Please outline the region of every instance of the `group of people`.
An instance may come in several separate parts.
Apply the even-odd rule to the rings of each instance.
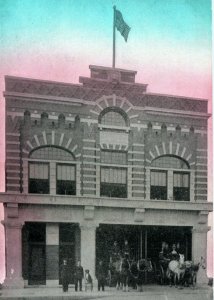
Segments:
[[[171,280],[170,271],[168,267],[170,261],[180,261],[180,256],[183,256],[183,264],[185,260],[185,253],[184,248],[179,244],[181,243],[176,243],[172,244],[171,250],[167,242],[162,242],[162,248],[159,254],[159,261],[164,271],[164,277],[167,278],[168,276],[170,285],[171,287]],[[192,271],[190,262],[189,261],[186,265],[185,263],[185,267],[184,271],[182,275],[181,285],[183,285],[191,281],[191,271]],[[166,273],[169,272],[168,274]]]
[[[115,281],[117,289],[121,288],[125,291],[129,291],[129,285],[131,285],[135,290],[135,288],[139,291],[143,291],[142,286],[144,278],[145,272],[151,268],[147,260],[142,259],[137,262],[134,258],[131,259],[131,255],[128,240],[124,240],[124,245],[120,248],[116,240],[110,251],[110,259],[109,270],[111,274],[115,277],[113,281]]]
[[[84,278],[85,287],[85,291],[89,290],[92,291],[93,289],[93,281],[92,277],[90,273],[90,270],[86,269],[84,275],[84,271],[80,261],[78,261],[77,264],[74,269],[74,274],[75,291],[82,291],[82,282]],[[60,268],[60,272],[63,290],[63,292],[67,292],[68,290],[68,286],[69,284],[71,271],[69,267],[66,259],[64,259],[62,264]],[[99,266],[98,264],[96,275],[98,282],[98,290],[99,292],[101,288],[103,292],[104,290],[106,276],[105,271],[103,267],[103,262],[99,260]]]
[[[159,254],[159,258],[160,262],[164,267],[167,266],[168,266],[169,261],[173,260],[177,260],[177,262],[180,258],[180,254],[184,255],[184,250],[182,246],[181,246],[179,242],[177,243],[172,244],[171,250],[168,243],[164,242],[162,242],[162,246],[161,250]]]

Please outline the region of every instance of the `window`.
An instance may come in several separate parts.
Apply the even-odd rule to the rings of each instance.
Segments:
[[[62,164],[58,164],[57,167],[57,176],[56,189],[56,193],[62,195],[62,194],[67,195],[75,195],[76,193],[75,166],[71,165]]]
[[[153,169],[151,171],[151,180],[150,199],[156,199],[161,200],[171,198],[177,201],[190,201],[190,178],[189,167],[188,163],[184,160],[178,157],[171,155],[166,155],[157,158],[152,161],[151,165]]]
[[[189,201],[190,196],[189,181],[189,175],[188,173],[174,172],[173,179],[174,183],[173,184],[173,196],[174,200]]]
[[[49,192],[49,164],[45,163],[30,163],[29,166],[29,193],[33,193],[48,194]]]
[[[151,188],[150,195],[151,199],[164,200],[168,199],[167,198],[167,173],[164,171],[151,171]]]
[[[51,146],[41,147],[31,152],[29,160],[29,176],[28,189],[29,193],[55,194],[64,195],[76,195],[76,169],[73,163],[74,159],[73,155],[68,151],[59,147]]]
[[[106,113],[102,116],[101,120],[101,124],[105,125],[122,126],[126,126],[126,122],[124,118],[120,113],[114,111],[110,111]]]
[[[124,168],[112,168],[102,167],[101,170],[101,188],[100,192],[101,196],[124,198],[128,197],[127,196],[127,170]]]
[[[123,165],[127,163],[127,154],[125,152],[109,151],[101,151],[101,161],[102,163],[115,164]]]

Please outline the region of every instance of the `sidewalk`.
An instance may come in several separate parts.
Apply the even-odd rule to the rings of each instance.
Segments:
[[[174,287],[171,288],[167,286],[150,285],[146,285],[141,293],[131,289],[127,292],[118,291],[114,288],[106,288],[105,292],[99,292],[95,290],[91,292],[75,292],[72,286],[67,293],[63,293],[61,287],[57,288],[46,288],[48,287],[17,289],[5,289],[1,290],[1,294],[0,299],[11,300],[17,299],[18,300],[30,300],[34,299],[37,300],[66,300],[70,299],[74,300],[95,299],[97,300],[101,299],[110,300],[124,300],[124,298],[134,300],[136,299],[149,300],[209,300],[213,299],[212,296],[212,288],[207,286],[203,286],[197,287],[193,290],[190,288],[185,288],[181,290],[177,289]]]

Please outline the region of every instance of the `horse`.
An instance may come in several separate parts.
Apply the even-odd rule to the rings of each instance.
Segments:
[[[121,259],[120,269],[120,273],[122,285],[123,291],[129,291],[129,287],[128,286],[129,282],[130,270],[130,265],[129,261],[127,257]]]
[[[137,291],[142,292],[143,290],[142,286],[145,272],[151,272],[153,269],[151,261],[146,259],[140,259],[137,264],[138,270],[138,274],[136,278],[137,290]]]
[[[192,288],[195,288],[197,280],[197,274],[201,266],[202,269],[206,269],[206,265],[205,260],[203,257],[201,257],[200,262],[196,264],[193,263],[195,262],[189,261],[185,261],[185,272],[183,280],[183,284],[186,284],[187,286],[192,285]]]
[[[184,255],[180,254],[179,255],[179,261],[175,260],[171,260],[169,263],[167,273],[167,277],[169,278],[170,282],[170,287],[172,282],[172,278],[173,276],[175,288],[176,286],[177,288],[177,282],[179,286],[180,284],[180,282],[184,275],[185,271],[185,266]]]
[[[119,255],[118,258],[115,259],[110,261],[109,268],[110,286],[113,280],[114,283],[116,283],[116,288],[119,289],[121,288],[121,258]]]

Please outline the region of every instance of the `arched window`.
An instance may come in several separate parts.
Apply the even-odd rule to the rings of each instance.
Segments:
[[[152,161],[151,166],[154,167],[165,168],[182,169],[189,169],[189,166],[186,161],[182,159],[175,156],[170,155],[166,155],[157,158]]]
[[[76,171],[75,164],[73,164],[74,158],[72,154],[64,149],[57,147],[51,146],[47,146],[38,148],[30,153],[29,162],[29,193],[54,194],[61,194],[76,195]]]
[[[151,184],[150,193],[150,199],[163,200],[171,199],[179,201],[190,201],[190,176],[189,167],[188,163],[184,160],[182,158],[170,155],[166,155],[157,158],[152,161],[151,166],[151,176],[150,180]]]
[[[117,112],[118,111],[110,110],[112,111],[108,111],[101,116],[101,122],[99,122],[103,125],[116,126],[126,126],[126,121],[124,117],[121,113]]]

